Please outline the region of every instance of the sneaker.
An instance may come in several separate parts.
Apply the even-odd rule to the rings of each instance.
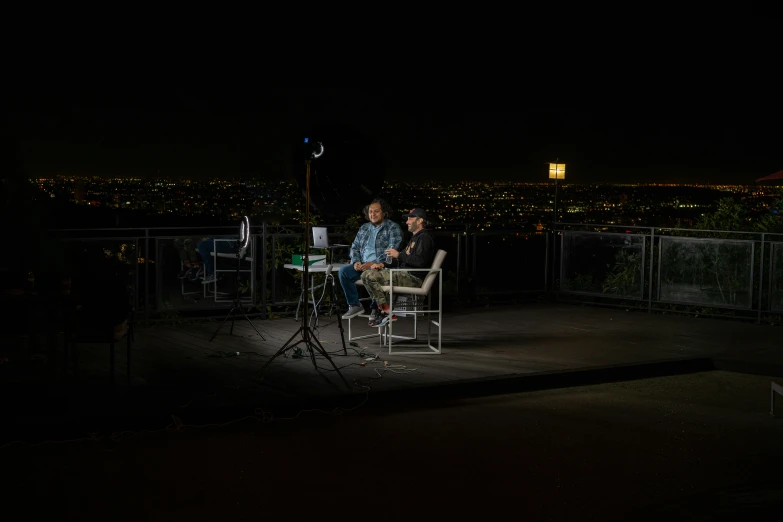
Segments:
[[[381,317],[380,321],[378,321],[375,325],[375,326],[380,328],[381,327],[387,326],[390,322],[393,322],[397,320],[397,316],[395,315],[391,315],[384,313]]]
[[[346,312],[342,317],[342,319],[350,319],[359,315],[364,312],[364,308],[360,305],[350,305],[349,309]]]
[[[208,284],[212,283],[216,281],[216,276],[213,274],[204,279],[202,282],[202,284]]]
[[[376,327],[378,322],[382,319],[382,316],[380,311],[376,309],[373,309],[372,311],[368,322],[368,326],[372,327]]]
[[[204,270],[203,267],[199,267],[198,270],[192,270],[190,275],[188,279],[192,282],[195,282],[202,278],[204,274]]]
[[[184,267],[182,271],[179,273],[178,278],[181,279],[185,279],[190,273],[193,269],[193,267]]]

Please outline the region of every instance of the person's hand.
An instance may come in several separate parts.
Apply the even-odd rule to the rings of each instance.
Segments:
[[[372,262],[367,262],[363,264],[362,263],[360,270],[363,271],[370,269],[374,263]]]
[[[379,270],[384,268],[386,266],[382,263],[373,263],[370,268],[373,270]]]
[[[398,258],[399,253],[397,250],[393,249],[388,249],[384,251],[387,256],[391,256],[393,258]]]
[[[355,262],[353,266],[356,271],[360,271],[362,270],[361,267],[362,266],[361,262]]]

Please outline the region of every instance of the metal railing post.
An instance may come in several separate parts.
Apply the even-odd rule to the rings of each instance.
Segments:
[[[765,246],[765,233],[761,233],[760,267],[760,271],[759,275],[760,279],[759,283],[758,302],[758,311],[757,324],[761,324],[762,309],[763,303],[764,294],[763,287],[764,276]]]
[[[158,278],[156,273],[155,298],[155,303],[156,311],[159,311],[161,308],[161,302],[160,289],[159,287],[161,283]],[[157,266],[157,260],[160,259],[160,242],[155,240],[155,250],[156,268]]]
[[[772,244],[770,247],[770,263],[768,277],[768,286],[767,293],[769,301],[769,308],[770,312],[772,311],[773,301],[772,302],[773,288],[774,273],[773,271],[775,263],[775,248]]]
[[[144,314],[145,328],[149,323],[149,288],[150,284],[149,277],[149,229],[145,229],[145,264],[145,284],[144,307]]]
[[[655,237],[654,230],[655,230],[652,226],[650,230],[651,231],[650,260],[649,272],[648,293],[648,314],[649,312],[651,315],[652,307],[653,277],[654,251],[654,245]]]
[[[475,285],[476,275],[476,262],[477,240],[477,236],[474,232],[473,237],[473,243],[471,269],[471,273],[472,279]]]
[[[273,306],[277,304],[276,272],[276,265],[275,261],[276,257],[276,238],[274,234],[271,237],[271,255],[273,256],[273,260],[271,264],[271,290],[272,304]]]
[[[263,222],[262,229],[261,261],[261,269],[262,273],[261,284],[261,299],[262,315],[264,319],[268,319],[267,308],[266,289],[267,291],[267,281],[268,273],[266,269],[267,263],[267,251],[266,246],[267,228],[267,224]]]
[[[558,223],[553,221],[552,239],[553,237],[552,246],[551,273],[551,289],[553,293],[558,291],[556,283],[557,275],[556,265],[558,264],[558,246],[557,242],[558,228],[557,230]],[[563,241],[561,238],[560,259],[559,257],[560,267],[560,271],[562,274],[562,247]]]
[[[465,229],[465,230],[463,234],[465,238],[465,253],[464,251],[465,258],[464,260],[466,276],[468,276],[468,270],[470,265],[469,263],[468,254],[470,249],[468,243],[468,227],[466,224]]]
[[[545,293],[549,293],[549,260],[550,240],[550,236],[548,232],[545,236],[546,240],[545,247],[545,266],[544,277],[545,285],[544,289]]]
[[[456,257],[457,261],[456,272],[456,276],[455,289],[457,297],[459,296],[459,282],[461,274],[461,233],[456,233],[457,241],[457,248]]]
[[[140,291],[139,286],[139,272],[138,268],[139,248],[139,238],[137,237],[135,238],[134,257],[135,255],[134,264],[134,273],[135,277],[134,294],[134,313],[138,312],[139,306],[139,295]]]

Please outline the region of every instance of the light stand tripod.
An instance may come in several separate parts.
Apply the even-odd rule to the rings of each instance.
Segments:
[[[235,315],[241,313],[250,324],[258,335],[264,340],[266,340],[244,311],[241,299],[239,295],[240,271],[240,262],[246,251],[249,244],[250,236],[250,229],[248,216],[244,216],[240,229],[239,241],[237,242],[236,263],[236,283],[235,296],[232,307],[225,318],[218,327],[208,342],[211,342],[228,319],[231,318],[231,326],[229,335],[233,334]],[[217,261],[217,251],[215,251],[215,258]]]
[[[309,316],[308,310],[309,300],[308,286],[309,282],[310,208],[310,179],[311,157],[305,160],[306,168],[306,202],[304,238],[305,242],[305,252],[302,260],[303,266],[302,280],[304,300],[304,309],[302,315],[302,324],[296,332],[267,362],[258,375],[262,378],[267,368],[274,359],[300,344],[304,344],[309,353],[314,367],[318,369],[315,357],[316,351],[329,361],[348,389],[352,389],[327,352],[320,343],[308,324]],[[301,332],[302,338],[294,342]],[[322,147],[320,152],[316,157],[324,152]],[[342,324],[340,324],[342,335]]]

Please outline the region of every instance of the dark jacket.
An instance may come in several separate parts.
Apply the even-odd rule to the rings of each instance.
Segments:
[[[412,236],[405,248],[400,252],[397,259],[393,259],[391,265],[384,264],[386,268],[431,268],[437,250],[432,232],[426,229]]]

